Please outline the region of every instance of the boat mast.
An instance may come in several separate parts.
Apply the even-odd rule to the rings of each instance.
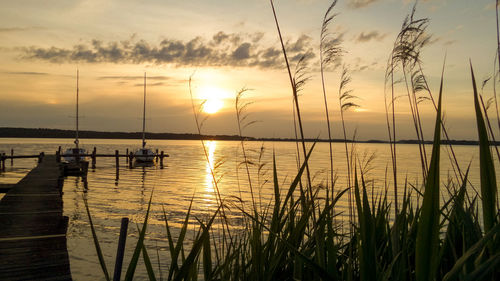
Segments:
[[[79,71],[77,68],[77,75],[76,100],[76,135],[74,143],[75,143],[77,149],[78,149],[79,141],[79,134],[78,136],[79,128],[78,118],[79,112],[78,102],[79,100]]]
[[[146,143],[145,140],[145,118],[146,112],[145,114],[146,108],[146,71],[144,74],[144,90],[143,107],[143,126],[142,143],[142,148],[145,148]]]

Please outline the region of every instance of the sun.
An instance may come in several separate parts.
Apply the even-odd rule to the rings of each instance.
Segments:
[[[202,109],[205,113],[212,114],[216,113],[217,112],[224,106],[224,102],[220,99],[207,99],[204,103]]]
[[[199,97],[203,102],[202,109],[204,113],[210,114],[214,114],[220,111],[224,106],[224,99],[228,97],[228,93],[224,90],[216,87],[210,86],[205,86],[199,89]]]

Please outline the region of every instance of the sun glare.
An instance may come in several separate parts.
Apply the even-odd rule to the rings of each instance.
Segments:
[[[203,110],[204,112],[209,114],[213,114],[217,112],[223,107],[224,103],[221,99],[217,99],[213,98],[215,99],[207,99],[203,105]]]
[[[368,109],[364,108],[355,108],[354,111],[357,112],[365,112],[370,111]]]
[[[221,110],[224,106],[224,99],[229,97],[228,93],[224,90],[219,88],[209,86],[205,86],[200,89],[199,93],[199,97],[203,102],[202,111],[208,114],[212,114],[216,113]]]

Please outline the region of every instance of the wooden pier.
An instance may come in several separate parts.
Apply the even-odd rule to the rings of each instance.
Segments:
[[[56,157],[51,154],[40,158],[41,162],[19,182],[12,186],[0,202],[0,280],[72,280],[66,242],[66,234],[68,223],[68,217],[63,216],[62,188],[63,182],[60,166],[56,161]]]
[[[134,167],[133,163],[135,158],[134,153],[126,149],[126,153],[122,154],[116,149],[114,154],[98,154],[95,146],[91,153],[84,154],[78,155],[81,157],[90,158],[91,162],[90,168],[94,169],[96,168],[97,158],[115,158],[116,168],[119,169],[119,159],[124,158],[130,169]],[[11,149],[10,155],[3,153],[0,154],[0,173],[5,172],[6,168],[6,160],[10,159],[10,164],[12,167],[14,159],[31,158],[38,158],[39,164],[43,159],[45,155],[42,151],[40,154],[32,155],[14,155],[14,149]],[[160,169],[164,169],[164,159],[170,156],[165,153],[156,149],[155,158],[155,162],[159,163]],[[61,149],[61,145],[55,153],[56,161],[61,163],[63,156]],[[0,193],[4,189],[0,185]]]

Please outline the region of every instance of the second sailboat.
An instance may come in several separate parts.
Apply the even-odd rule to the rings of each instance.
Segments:
[[[151,149],[147,148],[146,147],[146,135],[145,131],[146,123],[146,73],[144,73],[144,83],[143,104],[143,109],[142,140],[142,148],[136,150],[134,154],[134,158],[136,162],[147,163],[154,163],[154,158],[155,160],[156,155]]]

